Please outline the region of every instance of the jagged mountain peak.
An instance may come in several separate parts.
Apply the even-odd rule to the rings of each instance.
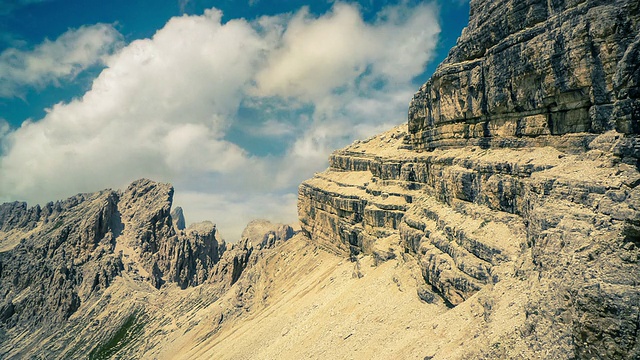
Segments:
[[[179,207],[175,207],[171,213],[171,216],[174,222],[175,227],[179,230],[184,230],[186,226],[186,222],[183,210],[182,208],[178,206]]]
[[[64,358],[84,357],[89,352],[91,358],[100,358],[111,351],[99,346],[132,322],[153,318],[153,310],[146,308],[147,301],[139,298],[157,297],[161,294],[186,291],[208,283],[213,294],[218,297],[239,280],[245,269],[255,264],[261,255],[260,249],[267,250],[291,238],[294,234],[290,227],[263,221],[250,224],[244,232],[251,236],[235,245],[228,246],[218,235],[216,225],[209,221],[192,224],[181,230],[170,214],[174,190],[171,184],[139,179],[120,192],[109,189],[93,193],[79,194],[68,199],[30,208],[23,202],[0,204],[0,326],[0,353],[9,358],[22,357],[25,353],[36,354],[46,351],[53,356]],[[21,337],[22,332],[40,328],[32,337]],[[63,339],[51,349],[52,339]],[[174,210],[179,222],[183,212]],[[88,342],[89,338],[97,340],[95,344]],[[255,239],[257,248],[249,243]]]
[[[173,229],[169,212],[174,188],[170,185],[143,179],[134,182],[124,191],[104,190],[96,193],[76,195],[65,200],[29,208],[23,203],[10,203],[1,205],[0,220],[2,224],[2,252],[0,256],[2,288],[5,308],[10,307],[13,313],[10,317],[5,313],[5,322],[14,325],[27,321],[44,321],[54,323],[65,320],[91,295],[109,286],[116,276],[128,271],[158,287],[166,281],[175,281],[184,286],[201,282],[207,277],[192,274],[178,275],[186,268],[195,266],[190,264],[206,247],[215,246],[214,232],[209,230],[210,239],[206,244],[193,246],[190,254],[171,254],[179,244],[191,240],[188,235],[177,235]],[[60,269],[62,288],[51,288],[46,292],[35,291],[34,287],[56,282],[59,275],[51,269]],[[63,302],[58,307],[46,305],[53,298]],[[50,311],[60,314],[52,317],[33,316]],[[216,254],[211,261],[210,267],[220,257]]]

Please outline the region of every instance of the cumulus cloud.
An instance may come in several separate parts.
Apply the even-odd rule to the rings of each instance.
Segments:
[[[27,86],[42,87],[51,84],[56,84],[60,81],[71,79],[87,68],[104,62],[122,43],[122,36],[113,26],[106,24],[98,24],[91,26],[86,26],[76,29],[69,30],[60,36],[54,41],[47,40],[33,49],[28,51],[10,48],[0,53],[0,97],[19,97]]]
[[[388,81],[403,83],[420,73],[431,54],[430,48],[435,44],[434,33],[438,31],[429,24],[437,24],[433,6],[423,5],[413,8],[403,6],[391,6],[383,9],[378,15],[378,19],[372,24],[365,23],[357,7],[343,3],[336,3],[329,13],[319,18],[313,18],[305,7],[291,19],[275,52],[271,55],[267,66],[259,72],[256,78],[258,95],[274,95],[316,100],[337,89],[346,90],[359,85],[371,86],[376,83]],[[359,80],[360,84],[353,82]]]
[[[8,122],[4,119],[0,117],[0,154],[4,153],[3,152],[3,149],[7,146],[5,138],[8,134],[10,130],[10,126]]]
[[[268,218],[274,221],[292,222],[296,220],[295,198],[298,183],[326,167],[326,159],[330,152],[351,142],[405,121],[407,104],[416,87],[412,79],[422,73],[434,50],[439,30],[435,7],[424,4],[412,7],[404,4],[384,8],[373,22],[365,22],[356,6],[337,2],[329,12],[320,16],[312,16],[305,7],[296,13],[265,17],[249,22],[238,18],[222,24],[220,11],[212,9],[199,16],[174,17],[150,39],[134,41],[106,60],[106,67],[94,81],[91,89],[80,98],[53,106],[44,118],[34,122],[26,122],[19,128],[6,134],[0,159],[0,198],[7,200],[26,200],[37,203],[108,187],[118,188],[139,177],[171,182],[176,186],[176,203],[184,207],[188,221],[213,220],[230,241],[237,239],[245,224],[253,218]]]

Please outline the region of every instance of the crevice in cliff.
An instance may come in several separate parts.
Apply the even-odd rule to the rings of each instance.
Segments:
[[[452,309],[456,307],[456,305],[452,304],[444,294],[445,293],[441,292],[438,288],[437,289],[434,285],[430,284],[432,292],[439,296],[440,298],[448,309]],[[428,283],[429,284],[428,280],[424,280]]]

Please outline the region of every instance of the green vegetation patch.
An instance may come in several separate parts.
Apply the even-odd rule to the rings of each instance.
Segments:
[[[52,231],[57,229],[63,225],[63,220],[58,220],[54,225],[52,228]]]
[[[129,316],[109,341],[93,349],[89,355],[89,360],[96,360],[109,359],[119,351],[137,339],[142,335],[143,328],[146,323],[138,313],[134,313]]]

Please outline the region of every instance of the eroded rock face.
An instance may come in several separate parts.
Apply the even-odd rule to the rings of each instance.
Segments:
[[[53,325],[66,320],[91,296],[109,287],[116,277],[126,273],[142,282],[149,281],[157,288],[166,282],[176,283],[183,288],[200,284],[207,280],[226,247],[224,241],[217,240],[215,226],[210,223],[197,224],[176,234],[170,213],[173,191],[172,186],[143,179],[133,183],[124,191],[105,190],[94,194],[82,194],[55,203],[27,208],[26,203],[9,203],[0,205],[1,243],[3,249],[0,253],[0,321],[5,327],[22,326]]]
[[[421,264],[424,281],[452,306],[460,304],[484,289],[486,295],[500,281],[531,281],[536,284],[523,297],[527,298],[526,319],[521,325],[523,333],[508,340],[513,343],[524,342],[524,347],[536,354],[549,351],[553,358],[583,357],[596,352],[606,359],[640,355],[638,310],[640,302],[640,246],[637,228],[640,218],[640,174],[635,166],[626,164],[610,153],[594,150],[578,155],[566,154],[550,147],[514,150],[471,147],[419,153],[404,148],[402,139],[405,127],[401,127],[334,153],[330,159],[331,168],[300,185],[298,206],[302,229],[323,247],[345,254],[375,254],[377,242],[394,236]],[[615,147],[615,136],[610,136],[610,148]],[[565,339],[554,346],[550,344],[558,338]]]
[[[562,0],[558,1],[536,0],[472,0],[469,24],[447,58],[438,68],[433,76],[415,95],[409,107],[409,123],[410,143],[417,149],[431,149],[469,145],[515,147],[550,145],[568,151],[583,151],[596,135],[611,130],[624,134],[638,134],[640,115],[640,6],[636,0],[603,1],[599,0]],[[577,134],[561,138],[553,135]]]
[[[186,224],[183,210],[182,208],[178,206],[179,207],[175,207],[171,214],[175,227],[179,230],[183,230],[186,228]]]
[[[208,273],[212,266],[217,263],[225,249],[224,241],[216,239],[216,227],[211,223],[195,224],[184,230],[179,230],[178,226],[174,227],[170,212],[173,196],[173,187],[169,184],[163,184],[144,179],[131,184],[122,194],[118,205],[124,227],[120,240],[121,250],[132,252],[142,268],[141,272],[146,274],[157,289],[166,281],[174,282],[183,288],[200,284],[208,278]],[[179,217],[176,223],[181,222]],[[181,211],[176,215],[180,216]]]
[[[260,248],[271,248],[278,242],[289,240],[294,235],[294,231],[291,226],[283,224],[274,224],[267,220],[257,219],[250,222],[243,231],[241,237],[242,241],[247,241]]]
[[[640,358],[640,235],[640,184],[638,135],[640,14],[638,1],[471,1],[471,22],[448,57],[410,102],[408,126],[402,126],[331,154],[330,168],[299,186],[299,215],[302,229],[322,247],[347,255],[370,254],[379,257],[379,243],[398,243],[420,263],[425,284],[452,307],[476,298],[490,314],[493,301],[503,295],[493,289],[513,287],[527,289],[515,295],[512,304],[523,304],[516,334],[489,340],[488,349],[469,350],[467,358]],[[500,316],[501,309],[485,318],[487,323]]]
[[[524,182],[532,173],[546,170],[558,164],[557,151],[548,156],[549,150],[532,151],[521,159],[513,155],[511,159],[503,159],[485,151],[417,153],[402,148],[406,127],[401,127],[334,153],[330,158],[330,169],[303,183],[300,187],[299,213],[302,227],[314,239],[351,254],[372,253],[379,239],[391,236],[399,237],[407,251],[420,257],[424,277],[450,304],[455,305],[469,298],[484,286],[498,281],[503,271],[501,265],[516,259],[526,244],[526,230],[521,218],[525,204],[513,196],[525,187]]]
[[[17,202],[0,205],[0,357],[11,359],[40,356],[45,353],[48,358],[106,358],[116,353],[123,358],[139,358],[141,349],[156,353],[164,346],[168,335],[189,330],[194,321],[179,319],[210,305],[222,298],[225,306],[218,306],[220,312],[217,325],[243,315],[259,300],[253,289],[262,276],[253,266],[275,247],[294,236],[291,226],[255,220],[244,230],[245,237],[235,244],[227,244],[219,236],[216,225],[210,222],[195,223],[183,229],[184,215],[180,208],[171,214],[173,191],[172,185],[141,179],[121,191],[106,190],[91,194],[81,194],[63,201],[30,208],[24,203]],[[223,299],[234,298],[228,305]]]
[[[291,226],[282,224],[274,224],[269,221],[260,219],[251,221],[242,232],[241,240],[236,243],[231,245],[224,254],[219,263],[213,270],[211,278],[211,282],[224,283],[232,285],[239,280],[243,272],[257,262],[258,258],[264,254],[260,251],[274,248],[275,246],[288,240],[295,234]]]
[[[0,253],[0,286],[3,312],[2,323],[9,327],[22,324],[56,323],[66,319],[77,310],[82,300],[91,293],[107,286],[119,274],[123,267],[121,260],[112,252],[114,236],[110,226],[117,211],[117,193],[107,190],[96,194],[81,194],[63,201],[47,204],[42,210],[39,206],[28,209],[25,203],[4,204],[3,208],[8,211],[4,213],[3,238],[11,234],[20,240],[12,250]]]

